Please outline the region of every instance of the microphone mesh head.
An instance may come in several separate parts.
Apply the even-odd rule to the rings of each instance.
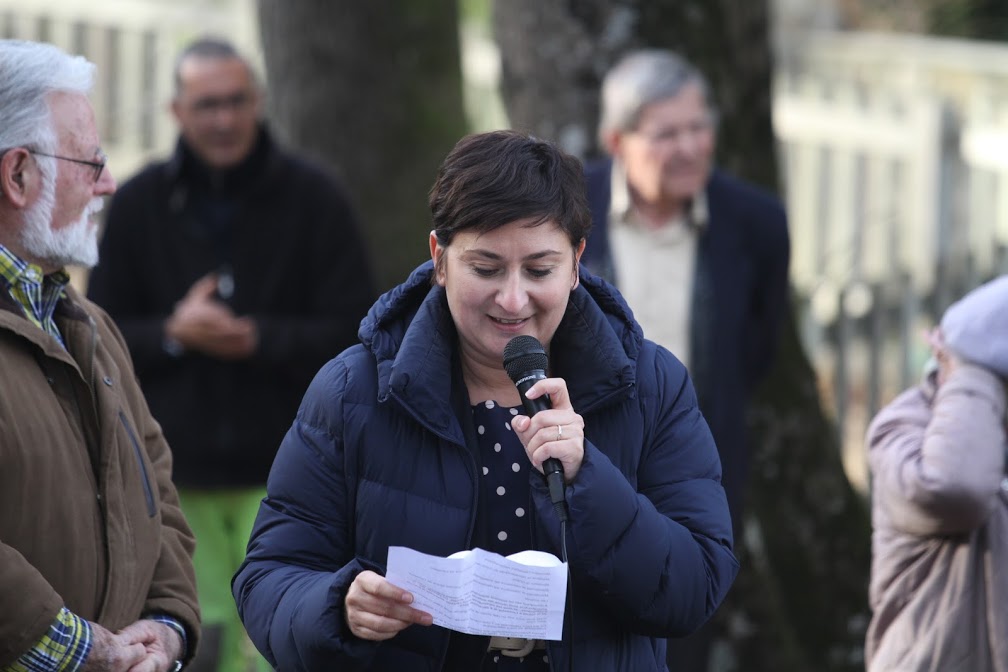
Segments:
[[[513,338],[506,345],[503,352],[503,365],[512,381],[516,382],[526,375],[530,371],[539,370],[546,371],[548,367],[548,358],[541,343],[535,337],[527,335],[521,335]]]

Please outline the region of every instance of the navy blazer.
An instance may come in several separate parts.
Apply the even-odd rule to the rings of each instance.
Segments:
[[[788,288],[789,241],[785,211],[777,197],[719,171],[714,171],[705,188],[710,219],[699,240],[690,319],[691,362],[689,371],[696,388],[700,406],[715,439],[722,462],[723,480],[736,530],[741,517],[751,457],[746,438],[746,405],[757,385],[766,377],[772,365],[781,324],[789,305]],[[608,234],[612,160],[605,160],[586,165],[586,186],[594,225],[581,261],[591,270],[619,286],[618,272],[612,260]]]

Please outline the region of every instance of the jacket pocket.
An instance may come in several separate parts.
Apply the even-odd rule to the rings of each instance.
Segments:
[[[137,461],[142,481],[147,507],[149,517],[154,517],[156,512],[153,492],[148,473],[143,457],[143,453],[136,435],[126,417],[124,413],[120,410],[119,417],[131,441]]]

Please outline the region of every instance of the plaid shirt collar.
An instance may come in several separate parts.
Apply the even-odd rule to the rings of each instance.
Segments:
[[[4,246],[0,244],[0,276],[10,294],[22,307],[27,318],[63,344],[63,340],[53,317],[57,302],[65,296],[65,288],[71,278],[63,268],[45,276],[41,267],[23,260]]]

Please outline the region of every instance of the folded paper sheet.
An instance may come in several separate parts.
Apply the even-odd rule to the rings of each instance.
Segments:
[[[456,553],[447,558],[429,555],[408,548],[389,547],[386,577],[391,583],[412,593],[414,597],[413,607],[432,614],[434,624],[468,634],[561,640],[567,585],[567,565],[551,554],[538,551],[525,551],[506,557],[480,549]]]

